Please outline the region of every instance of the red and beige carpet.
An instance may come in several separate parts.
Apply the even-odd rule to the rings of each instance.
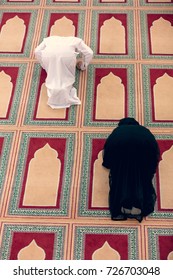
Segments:
[[[107,259],[136,260],[173,260],[173,254],[173,114],[173,1],[117,0],[1,0],[0,9],[0,207],[0,259],[10,259],[85,260]],[[104,141],[122,117],[131,116],[150,129],[159,142],[162,157],[154,182],[158,197],[154,213],[147,217],[141,224],[134,220],[115,222],[111,221],[108,209],[108,171],[101,166]],[[75,36],[81,37],[94,51],[94,59],[86,72],[76,72],[76,85],[82,104],[68,109],[53,110],[47,106],[45,79],[46,75],[34,58],[34,48],[48,35]]]

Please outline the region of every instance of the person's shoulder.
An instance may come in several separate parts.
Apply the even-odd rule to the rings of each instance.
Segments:
[[[120,132],[118,131],[121,131],[121,127],[117,126],[118,127],[115,127],[112,131],[109,136],[112,136]]]
[[[72,39],[70,40],[76,41],[74,42],[79,43],[83,41],[81,38],[74,36],[69,37]]]
[[[140,125],[138,126],[140,130],[147,131],[145,132],[151,133],[151,131],[149,130],[150,129],[142,125]]]
[[[143,135],[145,137],[149,137],[147,138],[152,140],[156,138],[155,137],[154,135],[150,130],[150,129],[144,126],[140,125],[139,128],[139,134]]]

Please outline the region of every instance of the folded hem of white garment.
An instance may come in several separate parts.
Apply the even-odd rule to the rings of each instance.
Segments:
[[[68,108],[72,105],[79,105],[82,103],[79,101],[75,103],[71,103],[66,105],[54,105],[47,103],[52,109],[59,109],[64,108]]]

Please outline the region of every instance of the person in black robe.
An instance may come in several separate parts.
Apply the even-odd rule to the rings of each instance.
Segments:
[[[105,168],[110,169],[109,178],[110,191],[109,192],[109,208],[112,220],[125,220],[128,218],[136,218],[140,223],[143,218],[153,212],[156,200],[156,193],[152,181],[157,169],[160,158],[160,152],[158,144],[153,134],[148,129],[141,125],[133,118],[125,118],[120,120],[118,127],[114,129],[105,142],[103,154],[103,162],[102,164]]]

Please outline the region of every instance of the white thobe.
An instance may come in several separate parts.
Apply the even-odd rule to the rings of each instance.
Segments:
[[[45,84],[47,89],[48,99],[48,105],[52,108],[67,108],[72,105],[76,105],[81,103],[77,95],[77,90],[73,86],[75,81],[76,63],[78,54],[82,55],[82,63],[81,70],[85,70],[90,62],[93,56],[93,51],[86,45],[82,39],[75,37],[69,37],[51,36],[44,39],[40,45],[35,49],[35,56],[41,65],[45,70],[47,74]]]

